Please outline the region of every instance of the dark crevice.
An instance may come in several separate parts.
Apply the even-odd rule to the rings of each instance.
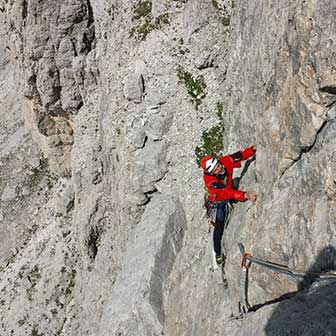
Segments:
[[[52,78],[54,78],[55,73],[56,72],[51,69],[49,69],[48,72],[48,76]]]
[[[84,104],[83,101],[80,101],[77,106],[77,111],[81,109],[81,106],[82,108]]]
[[[82,97],[79,95],[74,98],[76,98],[75,103],[75,105],[74,106],[67,109],[67,112],[70,114],[77,114],[81,107],[84,105]]]
[[[41,99],[40,94],[37,88],[37,76],[38,75],[34,74],[27,79],[27,83],[29,88],[24,92],[24,96],[27,98],[31,99],[33,98],[37,98],[38,103],[41,104]]]
[[[336,100],[334,96],[336,95],[336,86],[329,85],[327,86],[321,87],[319,90],[320,92],[325,93],[327,94],[326,98],[325,105],[327,108],[331,108],[336,102]]]
[[[89,28],[83,33],[82,43],[82,47],[83,46],[80,51],[85,54],[89,53],[95,46],[95,37],[94,26],[93,26]]]
[[[204,62],[200,65],[198,67],[199,70],[203,70],[205,69],[214,67],[214,59],[209,57],[208,56],[206,60],[204,60]]]
[[[144,95],[146,90],[145,85],[145,83],[144,78],[141,74],[139,80],[140,80],[140,84],[142,87],[143,95]]]
[[[146,197],[148,198],[152,197],[150,196],[152,195],[158,191],[154,186],[154,189],[150,191],[146,192],[145,193]]]
[[[198,67],[199,70],[202,70],[214,67],[213,62],[213,60],[211,63],[203,64]]]
[[[81,52],[86,53],[88,53],[95,48],[96,41],[95,34],[94,15],[90,0],[87,0],[87,15],[88,17],[87,28],[83,35],[83,41],[82,39],[83,45],[84,46],[81,51]]]
[[[334,106],[336,102],[336,99],[334,100],[325,106],[328,108],[330,108]]]
[[[71,41],[73,48],[74,52],[74,56],[77,57],[78,55],[75,42],[72,40]]]
[[[66,208],[66,212],[68,213],[74,209],[75,201],[75,197],[73,194],[73,197],[67,205]]]
[[[336,95],[336,86],[333,86],[330,85],[322,87],[318,90],[320,90],[322,92],[331,94]]]
[[[97,225],[93,224],[94,221],[98,211],[98,203],[96,202],[95,206],[91,213],[89,220],[90,225],[88,238],[87,241],[88,254],[92,262],[93,261],[94,261],[98,252],[98,247],[99,249],[101,239],[102,231]]]
[[[300,152],[298,156],[295,158],[289,158],[293,161],[291,165],[284,170],[280,176],[280,180],[281,179],[287,170],[291,167],[297,162],[301,160],[303,154],[310,152],[314,147],[317,141],[319,135],[329,123],[332,119],[328,120],[326,120],[322,123],[321,127],[317,130],[315,137],[315,138],[312,144],[307,146],[303,146],[300,148]]]
[[[27,80],[29,85],[37,86],[36,85],[37,80],[37,76],[38,75],[34,74],[27,79],[29,80]]]
[[[57,86],[53,87],[53,94],[55,97],[55,101],[59,100],[61,98],[61,94],[62,88],[61,86]]]
[[[141,206],[149,205],[147,204],[151,201],[152,195],[158,191],[155,187],[154,189],[148,192],[146,192],[144,193],[146,197],[146,201],[141,204]]]
[[[149,139],[148,136],[145,136],[143,144],[141,147],[142,148],[144,148]]]
[[[23,0],[22,5],[22,16],[23,20],[27,17],[28,13],[28,7],[27,0]]]
[[[89,27],[94,24],[94,17],[93,10],[91,5],[90,0],[87,0],[88,17],[88,27]]]
[[[279,179],[283,179],[282,178],[288,169],[290,169],[299,159],[300,158],[296,159],[288,158],[286,159],[292,160],[292,161],[289,166],[284,169],[281,173],[279,177]],[[302,155],[301,153],[300,157]]]
[[[52,116],[61,116],[65,118],[68,116],[66,110],[65,112],[61,106],[49,105],[50,106],[46,106],[47,110],[47,113]]]
[[[300,155],[299,156],[297,160],[295,160],[295,162],[299,160],[301,158],[302,154],[309,152],[315,145],[319,135],[323,130],[326,126],[330,120],[325,120],[322,124],[320,128],[318,129],[316,133],[315,138],[312,144],[308,146],[305,146],[301,147]]]
[[[62,87],[60,86],[54,86],[52,89],[52,94],[50,96],[50,101],[48,105],[50,106],[51,105],[55,103],[61,99],[61,95]],[[48,107],[47,105],[46,107]]]
[[[92,261],[95,260],[96,256],[98,252],[100,238],[101,234],[98,229],[97,227],[91,227],[91,228],[88,240],[88,252],[89,256]]]
[[[333,100],[324,106],[327,106],[325,107],[330,108],[334,106],[336,102],[336,99]]]
[[[82,22],[83,22],[83,18],[80,14],[79,16],[75,16],[74,20],[73,18],[73,22],[74,24],[78,24]],[[73,29],[72,27],[71,29]]]

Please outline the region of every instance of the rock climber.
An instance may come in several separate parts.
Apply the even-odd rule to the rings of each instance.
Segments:
[[[253,202],[257,200],[257,194],[253,191],[245,191],[234,189],[232,173],[234,168],[241,168],[241,161],[251,158],[257,152],[254,145],[243,150],[216,159],[215,157],[209,155],[202,158],[201,165],[204,171],[204,180],[207,191],[207,195],[205,205],[208,211],[208,222],[214,226],[213,235],[213,244],[216,257],[216,263],[221,266],[223,262],[223,258],[221,250],[221,241],[225,225],[228,215],[228,203],[230,200],[234,200],[243,202],[249,200]]]

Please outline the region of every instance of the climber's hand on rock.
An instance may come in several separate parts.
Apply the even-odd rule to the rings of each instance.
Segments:
[[[256,201],[258,196],[257,193],[256,193],[253,191],[248,191],[245,193],[245,197],[248,201],[249,200],[253,202]]]

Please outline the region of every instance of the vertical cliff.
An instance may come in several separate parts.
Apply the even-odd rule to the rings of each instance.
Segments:
[[[0,81],[2,106],[0,135],[1,175],[0,247],[1,335],[253,335],[302,334],[315,336],[317,328],[332,331],[333,284],[311,286],[255,266],[250,269],[249,301],[258,310],[243,319],[236,319],[239,298],[240,254],[237,243],[242,242],[247,250],[258,256],[307,271],[332,271],[335,267],[335,121],[335,60],[333,48],[336,32],[333,20],[336,8],[332,1],[286,1],[255,3],[244,1],[153,0],[149,1],[65,0],[60,2],[29,0],[0,2]],[[228,286],[224,285],[221,270],[212,268],[212,238],[204,218],[202,174],[196,163],[209,146],[223,153],[230,153],[253,144],[257,145],[257,157],[235,174],[241,189],[258,191],[258,203],[236,203],[223,241],[227,254],[226,271]],[[296,323],[307,316],[306,324]],[[290,319],[287,329],[282,324]]]
[[[334,240],[335,206],[334,191],[335,179],[334,168],[335,96],[333,92],[334,80],[331,43],[334,39],[335,32],[331,23],[334,6],[329,2],[312,2],[285,2],[266,5],[242,6],[237,13],[235,44],[232,49],[233,56],[229,65],[227,86],[225,92],[230,94],[224,120],[229,127],[226,132],[225,142],[232,147],[230,139],[242,143],[247,138],[255,141],[258,148],[255,172],[249,167],[247,177],[259,191],[259,199],[256,207],[251,207],[246,215],[237,210],[230,226],[227,242],[233,262],[237,262],[233,256],[239,254],[234,242],[239,235],[249,250],[260,256],[303,270],[309,270],[312,266],[317,270],[334,269],[334,252],[326,249]],[[268,299],[270,294],[276,296],[296,289],[296,284],[287,278],[261,270],[255,273],[254,289],[251,293],[256,304]],[[322,253],[326,255],[317,264],[316,259]]]

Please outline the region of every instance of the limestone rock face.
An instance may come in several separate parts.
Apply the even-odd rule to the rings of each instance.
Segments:
[[[20,64],[21,76],[20,84],[23,94],[26,99],[25,108],[26,119],[34,133],[35,139],[39,142],[53,169],[59,173],[66,175],[70,175],[70,154],[73,143],[73,129],[71,116],[76,113],[82,107],[87,85],[95,81],[95,74],[90,67],[86,67],[86,58],[89,53],[94,54],[95,42],[95,30],[91,2],[76,0],[56,4],[46,1],[25,1],[20,4],[9,2],[4,11],[4,23],[7,28],[7,48],[12,58],[17,59]],[[87,69],[90,73],[84,74]]]
[[[336,32],[328,22],[332,20],[328,13],[334,10],[334,5],[328,1],[318,4],[312,1],[300,4],[294,2],[250,7],[236,13],[237,37],[233,36],[232,56],[228,71],[227,92],[230,92],[224,122],[230,126],[226,133],[226,142],[230,148],[235,149],[236,144],[229,141],[234,137],[239,144],[255,143],[258,149],[256,161],[249,168],[242,182],[259,191],[259,199],[255,206],[248,205],[235,212],[226,236],[229,257],[228,272],[233,280],[238,274],[239,252],[236,245],[238,237],[245,245],[246,249],[258,256],[301,270],[326,271],[335,269],[334,253],[329,253],[327,248],[335,238],[335,198],[330,194],[331,180],[335,180],[332,172],[335,165],[335,118],[334,95],[329,88],[326,92],[324,82],[335,82],[335,75],[324,54],[335,37]],[[258,268],[251,272],[252,278],[250,292],[251,304],[257,304],[295,290],[298,286],[292,279]],[[237,285],[231,280],[230,293],[237,298]],[[262,20],[255,19],[262,16]]]
[[[122,270],[119,274],[108,301],[102,318],[100,335],[106,335],[115,334],[126,335],[135,334],[158,335],[162,334],[165,317],[163,306],[163,285],[170,273],[177,254],[181,249],[184,231],[186,227],[185,215],[181,206],[176,200],[159,195],[154,196],[143,215],[141,221],[132,232],[127,249]]]
[[[249,274],[248,300],[255,311],[237,320],[241,255],[237,245],[240,241],[253,255],[306,272],[330,272],[336,269],[335,225],[336,201],[336,104],[334,1],[326,0],[252,2],[247,0],[179,1],[157,0],[148,1],[30,0],[16,1],[0,1],[0,99],[2,110],[0,117],[0,335],[137,335],[199,336],[216,335],[301,335],[331,334],[334,329],[334,283],[320,284],[296,280],[252,264]],[[214,126],[224,130],[222,153],[232,153],[255,143],[258,154],[234,174],[240,190],[256,190],[259,196],[257,202],[235,203],[223,241],[226,256],[225,275],[213,264],[212,237],[204,216],[202,174],[196,163],[196,149]]]

